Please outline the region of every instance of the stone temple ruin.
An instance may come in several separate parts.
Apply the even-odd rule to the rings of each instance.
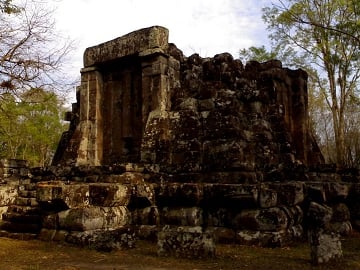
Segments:
[[[321,153],[308,127],[307,88],[307,74],[303,71],[283,68],[281,62],[275,60],[264,63],[250,62],[245,65],[227,53],[218,54],[211,58],[201,58],[197,53],[187,57],[173,44],[168,43],[168,29],[158,26],[137,30],[121,37],[87,49],[84,54],[84,67],[81,71],[81,84],[77,90],[77,100],[67,118],[70,122],[69,130],[63,134],[52,165],[44,168],[12,167],[0,186],[1,236],[37,237],[43,240],[62,241],[103,250],[133,246],[138,238],[157,242],[159,255],[167,255],[199,257],[215,255],[215,243],[255,245],[267,247],[283,246],[307,236],[312,244],[312,259],[315,264],[341,257],[341,244],[338,235],[348,235],[353,227],[360,228],[360,188],[358,172],[340,171],[333,166],[325,164]],[[322,242],[331,246],[333,253],[322,254]],[[3,164],[3,171],[11,165]]]

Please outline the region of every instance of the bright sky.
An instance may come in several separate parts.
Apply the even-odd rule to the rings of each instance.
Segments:
[[[176,44],[178,48],[182,50],[187,57],[196,52],[203,57],[211,57],[218,53],[229,52],[237,59],[239,49],[251,46],[259,46],[267,44],[267,35],[265,31],[265,26],[261,18],[261,8],[271,2],[270,0],[103,0],[61,0],[56,2],[57,9],[56,18],[57,27],[72,39],[76,39],[76,48],[73,64],[77,76],[82,66],[82,55],[86,48],[118,37],[141,28],[157,25],[163,26],[169,29],[169,41]]]

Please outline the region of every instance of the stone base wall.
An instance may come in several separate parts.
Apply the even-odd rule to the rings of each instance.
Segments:
[[[28,173],[27,162],[26,160],[12,159],[0,159],[0,183],[5,183],[12,180],[12,176],[17,177],[22,176],[26,176]]]
[[[317,182],[314,177],[307,181],[277,182],[265,182],[254,184],[184,183],[163,181],[163,174],[158,172],[156,166],[145,166],[137,164],[124,164],[126,165],[95,167],[62,167],[34,168],[30,178],[19,178],[18,186],[4,186],[0,191],[2,202],[2,229],[16,233],[33,233],[41,239],[63,241],[104,250],[133,246],[136,238],[158,241],[158,234],[170,236],[181,227],[184,233],[183,237],[195,237],[197,243],[206,242],[209,247],[203,250],[202,245],[196,247],[207,254],[211,254],[213,249],[209,243],[221,243],[253,245],[267,247],[280,247],[306,237],[306,233],[313,222],[309,219],[308,210],[311,203],[315,202],[331,209],[331,217],[329,221],[328,230],[344,236],[349,235],[353,227],[359,230],[360,218],[360,184],[337,181],[321,181],[325,179],[335,179],[333,173],[321,173]],[[172,254],[177,252],[164,248],[168,245],[165,239],[160,253]]]

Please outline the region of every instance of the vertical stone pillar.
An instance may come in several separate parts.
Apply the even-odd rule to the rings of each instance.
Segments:
[[[77,165],[90,165],[94,166],[102,164],[103,154],[103,130],[102,107],[103,83],[101,74],[96,67],[89,67],[81,70],[81,77],[80,96],[81,104],[79,125],[81,137],[76,162]]]
[[[340,238],[340,235],[337,233],[332,231],[330,227],[330,222],[332,218],[333,212],[330,207],[313,202],[311,202],[308,211],[308,238],[310,246],[311,256],[311,261],[313,265],[324,264],[328,263],[335,260],[340,260],[343,256]]]
[[[159,158],[157,154],[160,151],[159,144],[168,141],[169,137],[169,113],[171,105],[170,100],[170,86],[168,73],[169,67],[169,56],[159,49],[154,50],[147,50],[140,53],[142,60],[142,89],[143,101],[142,108],[143,136],[141,148],[141,160],[144,162],[153,162],[157,163]]]
[[[168,112],[170,109],[170,87],[168,75],[167,73],[168,69],[168,55],[164,54],[160,49],[156,50],[149,50],[139,53],[143,60],[142,63],[142,83],[143,105],[142,113],[143,117],[143,121],[144,127],[146,123],[148,115],[151,111]]]

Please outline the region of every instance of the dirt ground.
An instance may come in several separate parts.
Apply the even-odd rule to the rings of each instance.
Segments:
[[[310,253],[308,243],[299,243],[291,247],[270,249],[266,248],[225,245],[217,245],[216,258],[209,259],[159,258],[156,253],[156,244],[142,241],[138,241],[137,245],[134,249],[117,251],[106,253],[53,242],[43,242],[35,240],[27,241],[16,240],[5,238],[0,238],[0,270],[46,270],[78,270],[82,269],[121,270],[136,270],[140,269],[155,270],[169,269],[173,270],[184,269],[188,270],[213,269],[239,269],[254,270],[265,269],[288,270],[293,269],[297,270],[316,269],[335,269],[348,270],[360,269],[360,234],[355,232],[352,236],[343,240],[344,260],[332,264],[319,267],[312,267],[310,263]]]

